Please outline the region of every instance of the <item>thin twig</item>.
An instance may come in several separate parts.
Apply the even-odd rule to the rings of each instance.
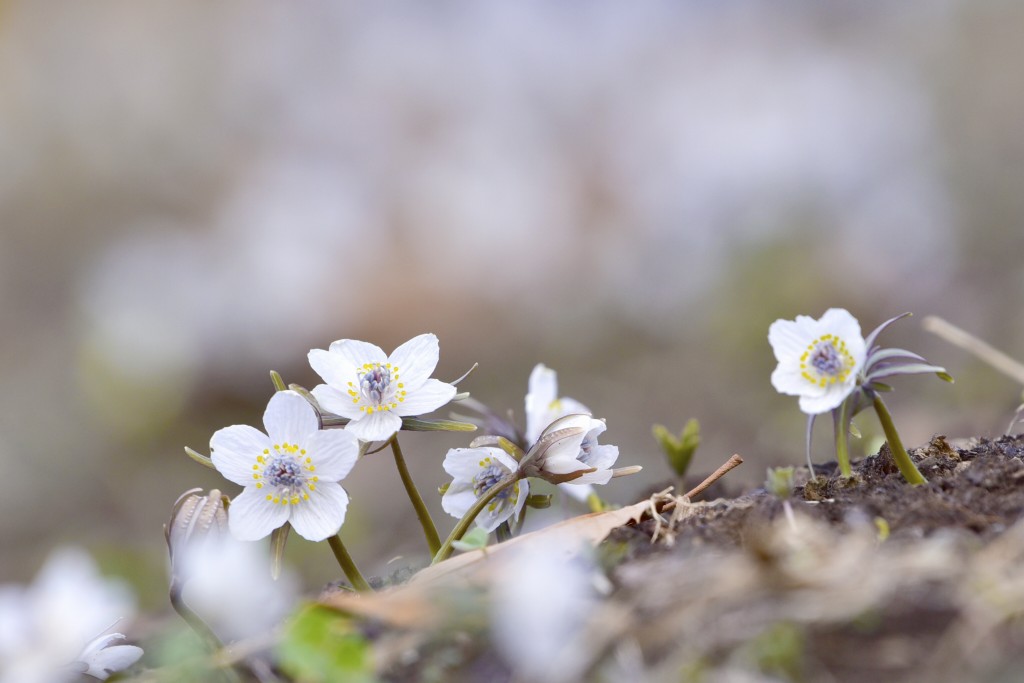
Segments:
[[[734,454],[723,464],[697,486],[685,494],[682,498],[691,499],[699,495],[730,471],[744,462],[741,456]],[[661,512],[673,509],[676,505],[675,499],[667,501],[657,509]]]

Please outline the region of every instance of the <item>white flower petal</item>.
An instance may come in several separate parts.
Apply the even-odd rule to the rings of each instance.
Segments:
[[[511,498],[507,499],[501,499],[495,498],[479,513],[475,520],[476,525],[482,528],[489,533],[494,531],[499,525],[510,518],[515,512],[515,507]]]
[[[362,441],[383,441],[388,439],[401,428],[401,418],[392,412],[386,411],[379,411],[372,414],[361,413],[361,417],[352,419],[345,429],[353,434]]]
[[[580,502],[586,502],[590,495],[595,492],[593,486],[589,484],[576,484],[576,482],[558,484],[558,488],[564,493],[576,500]]]
[[[417,336],[398,347],[391,355],[388,360],[398,368],[400,380],[404,385],[407,391],[412,394],[430,377],[439,362],[439,343],[437,337],[433,334],[428,333]]]
[[[506,472],[510,473],[518,469],[518,462],[511,456],[503,450],[499,448],[488,447],[484,450],[488,451],[488,455],[498,461],[498,463]]]
[[[497,457],[495,453],[502,453],[501,449],[490,447],[481,447],[479,448],[457,448],[449,449],[443,462],[443,469],[455,479],[471,480],[481,469],[480,462],[489,457]]]
[[[529,444],[534,443],[551,420],[548,416],[548,406],[557,399],[557,373],[543,364],[537,364],[531,372],[528,383],[528,389],[525,399],[526,427],[526,439]]]
[[[81,660],[87,667],[87,674],[101,680],[106,680],[111,674],[122,671],[131,666],[143,656],[143,650],[137,646],[127,645],[109,645],[95,652]],[[123,639],[124,635],[114,634]]]
[[[215,467],[224,477],[233,482],[245,486],[253,484],[253,465],[261,453],[271,445],[268,437],[257,429],[247,425],[233,425],[219,430],[212,436],[210,444],[211,458]]]
[[[777,361],[781,362],[797,360],[811,341],[816,335],[812,333],[808,333],[793,321],[778,319],[769,327],[768,339]]]
[[[598,445],[593,446],[587,461],[588,465],[599,469],[607,469],[612,467],[618,458],[619,450],[617,446],[613,445]]]
[[[442,498],[442,507],[445,512],[457,518],[461,518],[472,506],[476,500],[473,484],[471,480],[456,480],[451,483]]]
[[[810,395],[814,396],[821,395],[825,390],[815,383],[804,377],[798,364],[780,364],[772,374],[771,379],[772,386],[780,393],[788,395]]]
[[[308,354],[308,360],[313,370],[327,383],[339,387],[347,386],[347,382],[355,382],[356,376],[356,366],[340,354],[320,349],[313,349]]]
[[[269,437],[273,443],[303,444],[310,436],[320,429],[319,419],[312,405],[296,392],[288,390],[275,393],[268,403],[264,416],[264,423]]]
[[[456,393],[456,387],[436,379],[427,379],[415,392],[410,391],[404,401],[393,411],[396,415],[405,416],[411,416],[420,415],[432,412],[451,401]]]
[[[333,342],[328,352],[336,354],[349,363],[356,369],[367,363],[379,363],[383,364],[387,362],[387,355],[376,345],[356,340],[346,339]]]
[[[799,405],[802,412],[809,415],[815,415],[831,411],[839,406],[846,398],[850,392],[849,390],[837,385],[822,395],[818,396],[802,395],[799,400]]]
[[[303,500],[297,505],[290,506],[291,510],[290,522],[297,534],[310,541],[321,541],[337,533],[343,524],[349,500],[347,493],[338,484],[321,484],[314,490],[309,492],[309,500]]]
[[[585,473],[578,478],[565,483],[565,485],[572,486],[577,486],[587,484],[597,484],[602,485],[608,483],[612,477],[613,472],[609,469],[597,469],[597,471]]]
[[[342,429],[320,430],[309,439],[306,448],[315,469],[315,474],[323,481],[334,482],[340,481],[345,478],[357,461],[359,448],[358,439],[352,433]]]
[[[289,512],[289,506],[274,503],[267,500],[265,490],[248,487],[233,500],[229,508],[229,528],[232,534],[236,539],[244,541],[254,541],[266,537],[273,530],[280,527],[288,520]]]
[[[348,394],[328,385],[322,384],[315,386],[311,393],[319,404],[322,410],[351,419],[363,415],[358,406]]]

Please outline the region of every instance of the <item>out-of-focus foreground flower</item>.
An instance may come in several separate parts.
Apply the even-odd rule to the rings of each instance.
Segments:
[[[132,617],[135,609],[134,597],[126,584],[119,580],[102,577],[88,554],[78,548],[63,548],[54,551],[31,586],[9,585],[0,586],[0,683],[59,683],[72,680],[81,673],[104,680],[112,673],[123,670],[135,663],[143,654],[142,649],[132,645],[117,644],[126,637],[119,633],[103,634],[119,621]]]

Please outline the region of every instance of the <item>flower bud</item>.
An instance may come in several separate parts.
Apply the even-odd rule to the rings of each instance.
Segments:
[[[202,489],[197,488],[184,492],[174,504],[169,522],[164,528],[170,556],[172,576],[179,577],[182,572],[182,558],[187,548],[206,539],[220,539],[228,534],[228,520],[227,509],[229,498],[216,489],[212,489],[207,495],[202,495]]]

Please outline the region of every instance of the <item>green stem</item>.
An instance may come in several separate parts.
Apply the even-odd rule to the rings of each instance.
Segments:
[[[453,548],[452,544],[462,538],[483,508],[495,497],[505,489],[517,482],[521,477],[520,472],[514,472],[498,482],[477,499],[474,503],[459,521],[456,526],[435,555],[431,563],[433,565],[448,558],[451,554]]]
[[[896,464],[906,481],[912,485],[918,485],[926,483],[926,479],[917,468],[904,447],[887,408],[879,395],[876,392],[873,396],[873,404],[887,439]]]
[[[439,536],[431,516],[412,479],[397,439],[397,433],[390,438],[390,444],[394,455],[395,463],[407,493],[411,501],[424,533],[431,555],[435,555],[441,547]]]
[[[169,596],[173,608],[196,634],[206,643],[213,654],[222,650],[224,646],[220,640],[202,618],[191,609],[183,600],[183,584],[174,576],[171,581]],[[240,683],[241,679],[236,671],[230,666],[226,666],[219,671],[227,683]]]
[[[848,433],[849,433],[848,421],[849,409],[849,399],[842,401],[840,406],[839,413],[835,427],[835,444],[837,461],[840,469],[841,475],[848,478],[852,476],[852,472],[849,455]]]
[[[340,533],[328,539],[329,544],[339,564],[349,581],[356,590],[362,592],[370,592],[373,590],[363,577],[341,540]]]

